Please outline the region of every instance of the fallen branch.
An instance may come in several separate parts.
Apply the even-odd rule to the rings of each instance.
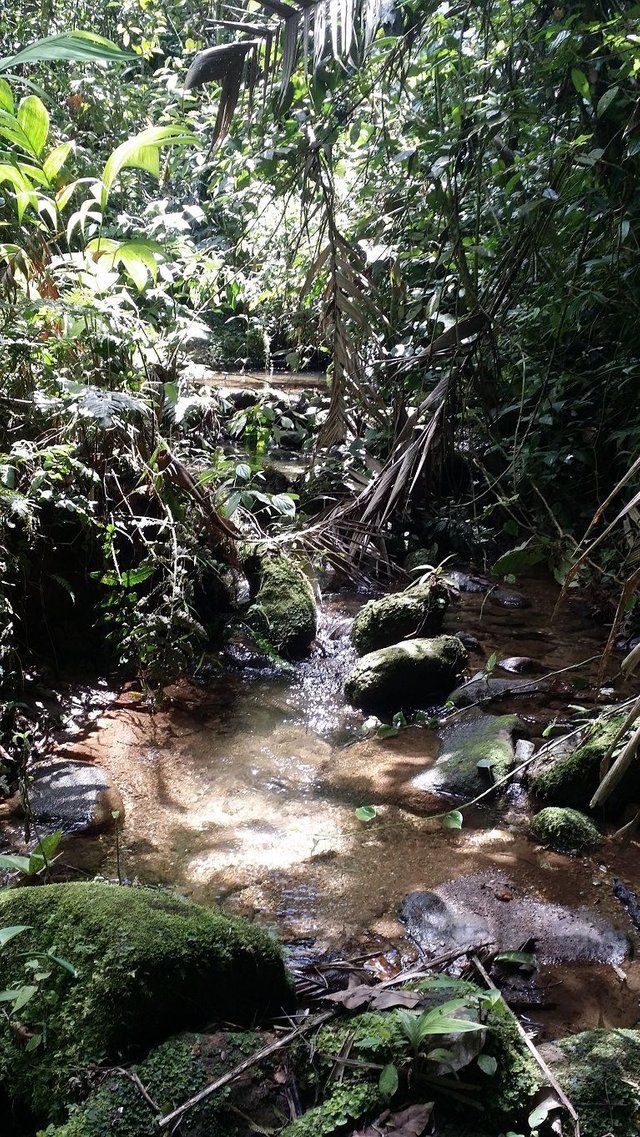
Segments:
[[[552,1072],[527,1034],[516,1016],[511,1010],[502,993],[493,981],[475,952],[470,955],[474,966],[488,987],[499,995],[502,1002],[511,1015],[521,1038],[561,1103],[567,1111],[574,1124],[574,1137],[580,1137],[579,1117],[575,1109]]]
[[[261,1049],[206,1087],[169,1114],[161,1118],[158,1122],[158,1128],[165,1128],[182,1118],[184,1114],[209,1097],[218,1090],[236,1079],[247,1070],[258,1064],[264,1059],[286,1046],[299,1037],[336,1016],[337,1010],[331,1010],[309,1019],[275,1042]]]

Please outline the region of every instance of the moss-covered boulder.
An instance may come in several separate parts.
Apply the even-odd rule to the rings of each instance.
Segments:
[[[595,1029],[543,1046],[541,1052],[579,1115],[581,1137],[636,1137],[640,1132],[640,1031],[629,1029]]]
[[[360,656],[410,638],[436,635],[441,629],[449,598],[448,590],[443,581],[430,577],[419,583],[409,586],[406,590],[367,602],[354,619],[352,630],[352,642]]]
[[[0,1021],[0,1085],[9,1096],[30,1106],[37,1115],[56,1121],[61,1105],[73,1097],[71,1089],[88,1064],[128,1060],[179,1029],[201,1028],[217,1016],[235,1022],[249,1022],[291,1003],[291,993],[279,948],[267,934],[255,926],[156,891],[104,884],[72,883],[0,891],[0,927],[27,925],[29,929],[6,944],[0,955],[0,987],[15,990],[25,985],[37,987],[32,998]],[[75,979],[66,967],[46,958],[50,952],[78,970]],[[37,958],[43,978],[35,981],[28,961]]]
[[[71,1108],[68,1121],[59,1126],[50,1125],[43,1137],[104,1137],[112,1132],[121,1137],[158,1137],[158,1117],[171,1112],[273,1039],[253,1031],[223,1031],[212,1034],[184,1034],[171,1039],[156,1048],[127,1074],[119,1070],[113,1071],[85,1101]],[[185,1115],[179,1130],[194,1137],[239,1137],[246,1133],[280,1128],[286,1105],[284,1093],[276,1088],[270,1076],[274,1060],[257,1064],[227,1087],[208,1097]]]
[[[577,748],[572,742],[561,739],[531,768],[530,775],[532,789],[541,802],[556,805],[569,806],[586,812],[600,780],[600,766],[603,757],[624,720],[619,715],[607,720],[600,720]],[[607,810],[623,809],[630,801],[637,801],[640,795],[640,762],[635,761],[631,765],[624,778],[607,802]]]
[[[250,611],[250,622],[256,634],[261,637],[279,654],[286,658],[299,656],[307,650],[315,638],[317,629],[317,608],[312,586],[301,567],[290,557],[278,550],[268,546],[254,546],[244,563],[251,589],[252,603]]]
[[[445,697],[452,688],[466,661],[466,650],[456,636],[440,636],[429,639],[410,639],[367,654],[359,660],[346,678],[345,693],[349,703],[366,711],[383,711],[416,708],[428,706]]]
[[[575,854],[587,853],[595,849],[601,841],[600,833],[590,818],[575,809],[562,807],[546,807],[535,815],[531,822],[531,834],[536,841],[557,851]]]
[[[472,710],[456,717],[451,726],[446,726],[442,729],[440,752],[435,764],[412,779],[413,787],[431,792],[456,794],[471,797],[505,776],[514,764],[515,758],[513,732],[522,725],[516,715],[489,716]]]

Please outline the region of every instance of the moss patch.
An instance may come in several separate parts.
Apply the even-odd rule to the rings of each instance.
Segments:
[[[604,1134],[610,1134],[614,1137],[632,1137],[640,1132],[640,1031],[627,1029],[608,1030],[602,1029],[581,1033],[543,1048],[543,1054],[579,1114],[582,1137],[600,1137]]]
[[[281,552],[258,546],[254,548],[245,561],[245,568],[252,584],[253,602],[250,612],[252,625],[257,633],[265,638],[275,651],[285,657],[294,657],[305,652],[316,637],[317,625],[317,609],[312,587],[304,572],[292,559]]]
[[[373,1115],[382,1106],[382,1098],[374,1083],[351,1082],[336,1087],[322,1104],[311,1109],[283,1130],[280,1137],[326,1137],[350,1125],[366,1115]]]
[[[72,1108],[68,1122],[59,1127],[49,1126],[44,1137],[103,1137],[113,1131],[120,1137],[153,1137],[158,1134],[157,1117],[170,1112],[265,1044],[267,1040],[256,1032],[242,1032],[223,1032],[213,1035],[184,1035],[170,1040],[153,1050],[145,1060],[131,1070],[158,1108],[157,1113],[140,1091],[133,1077],[117,1072],[107,1078],[100,1088],[83,1105]],[[231,1137],[249,1128],[231,1108],[235,1104],[254,1117],[256,1085],[267,1073],[262,1066],[256,1066],[240,1079],[216,1093],[185,1115],[179,1130],[197,1137]],[[276,1127],[283,1122],[272,1101],[268,1110],[260,1103],[260,1121]]]
[[[467,797],[473,796],[506,775],[514,764],[515,757],[512,733],[522,725],[516,715],[491,716],[480,714],[476,711],[469,711],[457,718],[451,727],[445,727],[442,733],[441,749],[436,764],[417,776],[412,783],[418,788],[437,792],[458,794]]]
[[[596,848],[601,840],[600,833],[590,818],[575,809],[559,807],[546,807],[535,815],[531,822],[531,832],[535,840],[560,852],[577,853],[589,852]]]
[[[436,580],[428,580],[401,592],[392,594],[366,603],[354,619],[352,630],[352,642],[360,656],[409,638],[438,634],[448,605],[448,591],[443,582]]]
[[[618,716],[597,724],[592,734],[581,746],[569,753],[562,754],[557,760],[545,763],[533,776],[532,787],[535,793],[542,802],[558,805],[563,805],[587,811],[592,797],[599,783],[599,772],[602,759],[623,721],[622,717]],[[640,762],[633,762],[623,781],[608,801],[607,806],[614,809],[623,807],[631,800],[636,800],[640,789]]]
[[[350,703],[366,711],[409,709],[428,706],[449,693],[466,661],[466,652],[460,640],[454,636],[440,636],[429,639],[411,639],[367,654],[358,661],[345,680],[345,694]]]
[[[36,1114],[55,1121],[87,1064],[125,1060],[178,1029],[203,1027],[216,1016],[246,1022],[291,1002],[291,993],[278,946],[263,931],[247,923],[151,890],[99,884],[70,883],[12,890],[0,894],[0,926],[30,925],[32,929],[12,941],[1,951],[1,985],[10,989],[28,981],[19,952],[46,952],[51,949],[78,968],[77,980],[59,966],[50,966],[51,974],[35,997],[13,1016],[25,1029],[43,1036],[40,1046],[29,1053],[6,1018],[0,1024],[0,1082],[13,1099],[27,1103]]]

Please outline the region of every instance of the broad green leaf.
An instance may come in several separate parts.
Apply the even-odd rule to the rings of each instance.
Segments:
[[[544,561],[548,553],[547,541],[534,538],[528,540],[506,552],[494,562],[491,568],[491,575],[502,577],[508,574],[518,574],[530,567]]]
[[[599,117],[603,115],[615,100],[619,92],[619,86],[615,86],[610,88],[602,95],[597,104],[596,112]]]
[[[482,1071],[489,1076],[495,1075],[497,1068],[497,1060],[492,1056],[483,1054],[479,1054],[477,1061],[477,1064]]]
[[[47,955],[63,969],[69,972],[74,978],[78,978],[78,971],[68,960],[48,952]]]
[[[0,79],[0,108],[5,110],[12,115],[14,114],[14,101],[12,91],[10,86],[6,79]]]
[[[47,37],[36,41],[13,56],[0,58],[0,71],[5,71],[25,63],[58,61],[63,60],[82,62],[101,60],[115,62],[126,62],[138,57],[123,50],[109,40],[89,32],[77,30],[69,33]]]
[[[449,1063],[454,1059],[454,1054],[451,1050],[441,1047],[437,1047],[427,1053],[427,1058],[432,1061],[440,1063]]]
[[[17,114],[18,121],[28,139],[32,153],[39,158],[43,151],[49,132],[49,114],[40,98],[35,95],[30,95],[20,101]]]
[[[590,99],[590,86],[589,81],[585,73],[581,70],[577,68],[571,68],[571,79],[575,89],[585,99]]]
[[[383,724],[377,729],[376,736],[381,739],[397,737],[400,732],[398,727],[390,724]]]
[[[147,129],[123,143],[111,154],[103,170],[100,203],[104,210],[109,194],[118,175],[125,168],[136,168],[145,170],[158,179],[160,170],[160,150],[161,146],[198,145],[198,140],[195,134],[176,126],[162,126]]]
[[[399,1082],[397,1068],[392,1064],[388,1064],[382,1069],[379,1080],[379,1090],[382,1095],[387,1101],[391,1099],[397,1091]]]
[[[57,850],[63,835],[61,830],[57,830],[52,833],[45,836],[41,839],[31,853],[29,861],[29,873],[32,874],[43,868],[48,861],[52,859]]]
[[[497,653],[493,652],[489,657],[486,662],[484,668],[485,673],[491,673],[495,669],[497,662]]]
[[[535,956],[532,952],[518,951],[506,951],[497,953],[494,958],[495,962],[500,962],[520,965],[524,965],[528,967],[535,967],[536,961]]]
[[[0,136],[6,139],[21,150],[26,154],[31,154],[33,153],[30,141],[18,120],[16,116],[1,108],[0,109]]]
[[[20,993],[20,989],[10,990],[12,989],[7,989],[0,992],[0,1003],[7,1002],[13,1002],[19,997]]]
[[[487,1029],[485,1025],[467,1020],[452,1018],[442,1016],[432,1019],[422,1027],[421,1031],[423,1038],[432,1035],[455,1033],[467,1033],[475,1031],[479,1031]]]
[[[355,815],[358,820],[362,822],[368,822],[374,819],[377,814],[377,810],[375,806],[363,806],[356,808]]]
[[[539,1105],[529,1114],[528,1123],[531,1128],[536,1128],[543,1123],[547,1119],[549,1111],[546,1105]]]
[[[67,158],[74,148],[73,142],[66,142],[55,147],[47,156],[43,163],[43,171],[49,183],[53,182],[66,162]]]
[[[28,1003],[38,991],[38,987],[33,985],[24,985],[19,989],[17,998],[14,1003],[13,1008],[14,1013],[18,1011]]]
[[[0,928],[0,948],[4,946],[14,938],[26,930],[30,929],[31,925],[21,925],[19,926],[15,926]]]
[[[452,810],[442,818],[441,823],[443,828],[448,829],[460,830],[462,828],[463,820],[463,814],[458,810]]]
[[[30,861],[28,857],[10,854],[2,854],[0,857],[0,868],[5,868],[11,870],[18,870],[28,874]]]
[[[130,588],[145,581],[157,571],[157,566],[151,565],[142,565],[136,569],[124,571],[120,576],[112,572],[106,573],[101,577],[100,582],[105,585],[112,587],[118,586],[126,588]]]

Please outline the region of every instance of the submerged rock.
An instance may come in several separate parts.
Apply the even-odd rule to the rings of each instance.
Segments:
[[[12,1030],[9,1015],[0,1022],[0,1082],[11,1099],[26,1104],[39,1116],[56,1121],[70,1097],[69,1079],[78,1077],[91,1062],[120,1062],[179,1029],[202,1027],[215,1017],[248,1022],[291,1003],[291,993],[279,948],[267,934],[255,926],[158,891],[104,884],[72,883],[0,891],[0,926],[26,925],[28,929],[2,948],[2,987],[14,989],[33,982],[32,973],[25,970],[25,951],[42,960],[50,949],[78,971],[75,978],[59,963],[48,964],[49,975],[19,1012],[20,1028],[27,1038],[40,1035],[46,1023],[46,1042],[27,1052],[23,1037]]]
[[[430,578],[407,588],[407,590],[367,602],[354,619],[352,629],[352,642],[360,656],[407,639],[438,634],[448,605],[449,592],[445,584],[436,578]]]
[[[592,821],[582,813],[572,808],[546,807],[535,815],[531,822],[531,834],[540,844],[547,845],[557,851],[577,854],[589,852],[596,848],[601,842],[600,833]]]
[[[629,1029],[594,1029],[541,1046],[541,1053],[579,1115],[581,1137],[635,1137],[640,1131],[640,1031]]]
[[[597,724],[592,732],[576,746],[576,739],[560,739],[531,766],[530,775],[532,789],[541,802],[571,807],[581,810],[588,810],[590,802],[599,784],[601,762],[612,741],[623,722],[624,716],[616,716]],[[607,809],[621,809],[640,797],[640,762],[634,760],[607,802]]]
[[[449,697],[449,702],[462,707],[484,702],[488,703],[505,698],[548,699],[550,691],[550,685],[544,680],[521,680],[497,678],[480,673],[467,682],[455,689]]]
[[[251,622],[257,633],[262,636],[277,653],[287,657],[302,655],[307,650],[315,638],[317,629],[317,608],[312,586],[302,569],[289,557],[280,551],[266,546],[256,546],[244,563],[252,588]]]
[[[518,592],[505,589],[500,587],[490,589],[489,597],[490,601],[497,606],[507,609],[521,610],[531,607],[531,602],[522,594]]]
[[[119,825],[124,821],[124,805],[120,794],[107,773],[100,766],[61,758],[50,758],[36,764],[32,769],[32,778],[29,789],[29,811],[37,821],[49,822],[67,832],[82,832],[95,833],[110,829],[114,826],[113,812],[119,813]]]
[[[515,760],[513,733],[521,724],[516,715],[490,716],[468,711],[461,716],[450,726],[445,726],[441,733],[441,749],[436,763],[412,780],[413,787],[434,792],[457,794],[470,798],[508,773]]]
[[[464,665],[467,653],[456,636],[441,636],[430,639],[416,639],[403,641],[367,654],[359,660],[346,678],[345,693],[349,702],[363,710],[370,711],[429,706],[447,694]]]
[[[491,941],[497,950],[517,950],[529,939],[535,940],[538,957],[543,961],[563,960],[622,963],[629,946],[627,936],[596,913],[584,907],[573,909],[563,905],[548,903],[524,895],[514,882],[497,870],[491,873],[475,873],[451,881],[430,892],[413,892],[401,904],[400,914],[412,937],[423,950],[435,953],[457,947],[462,948]]]

